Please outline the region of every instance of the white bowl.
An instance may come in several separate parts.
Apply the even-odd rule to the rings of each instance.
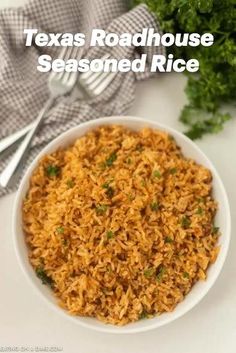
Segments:
[[[182,134],[173,129],[153,121],[149,121],[145,119],[126,116],[124,117],[108,117],[90,121],[79,125],[62,134],[46,146],[32,163],[25,174],[18,190],[15,202],[13,216],[13,230],[16,253],[22,269],[32,285],[46,302],[59,313],[72,321],[76,324],[99,331],[113,333],[135,333],[152,329],[159,327],[171,322],[184,314],[194,307],[206,294],[216,280],[221,270],[226,257],[229,245],[231,224],[229,204],[225,190],[221,180],[216,170],[212,164],[199,148],[192,141]],[[219,238],[219,243],[221,247],[219,254],[215,263],[209,267],[207,280],[196,283],[190,292],[182,302],[170,313],[165,313],[151,319],[141,320],[122,327],[118,327],[104,324],[96,319],[72,316],[58,306],[55,298],[53,294],[36,276],[28,260],[28,251],[26,245],[22,228],[22,202],[29,187],[29,181],[32,173],[42,156],[46,154],[51,153],[59,148],[72,144],[76,139],[82,136],[89,130],[101,125],[108,125],[111,124],[119,124],[135,130],[146,127],[167,131],[174,137],[177,143],[182,149],[184,155],[193,159],[211,170],[213,177],[213,182],[214,198],[219,202],[219,209],[216,216],[216,223],[220,228],[222,234]]]

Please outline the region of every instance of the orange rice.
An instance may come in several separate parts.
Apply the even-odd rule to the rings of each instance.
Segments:
[[[94,317],[106,323],[121,325],[158,314],[172,311],[191,289],[197,281],[206,279],[208,266],[215,261],[219,249],[217,242],[219,233],[214,224],[214,218],[217,206],[211,195],[212,189],[212,177],[210,171],[191,160],[184,157],[173,138],[166,133],[145,128],[137,132],[131,131],[123,127],[114,125],[97,128],[76,141],[72,146],[46,156],[40,162],[31,179],[29,190],[23,204],[23,219],[26,241],[29,247],[29,259],[39,278],[51,287],[61,306],[74,315]]]

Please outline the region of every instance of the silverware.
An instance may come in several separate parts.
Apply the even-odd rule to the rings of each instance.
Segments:
[[[110,73],[112,72],[104,73],[95,73],[91,71],[87,71],[89,72],[81,74],[79,78],[79,84],[81,89],[86,93],[89,98],[93,98],[101,94],[109,85],[115,77],[117,73]],[[12,134],[4,138],[0,142],[0,154],[7,149],[15,143],[24,137],[34,126],[36,122],[32,122],[23,128]],[[100,59],[104,61],[111,55],[107,54]]]
[[[38,116],[32,128],[28,133],[18,148],[7,166],[3,171],[0,176],[0,185],[3,187],[7,187],[9,184],[19,165],[22,161],[30,147],[32,139],[37,132],[42,122],[45,115],[55,102],[55,99],[70,92],[74,86],[77,80],[78,73],[71,73],[63,72],[59,73],[51,72],[49,76],[48,85],[50,93],[50,97],[41,111]],[[63,49],[61,53],[60,58],[66,60],[70,58],[76,54],[78,49],[76,48],[76,53],[73,46],[69,50]]]
[[[7,149],[11,146],[16,142],[23,138],[32,128],[33,128],[34,124],[33,122],[22,129],[4,138],[0,141],[0,153],[4,152]]]
[[[49,79],[49,88],[51,96],[40,113],[35,122],[28,125],[22,129],[0,141],[0,153],[9,147],[17,141],[26,135],[24,139],[11,160],[0,176],[0,185],[4,188],[8,186],[15,173],[26,154],[30,146],[32,140],[41,124],[46,113],[52,106],[56,98],[71,92],[77,80],[78,72],[66,73],[68,72],[57,73],[51,72]],[[109,85],[118,73],[108,72],[109,73],[100,72],[96,73],[89,71],[80,76],[79,81],[80,86],[84,91],[88,97],[92,98],[101,94]],[[60,57],[65,59],[71,58],[73,49],[73,47],[69,53],[64,49]],[[111,55],[107,54],[100,59],[104,61]]]

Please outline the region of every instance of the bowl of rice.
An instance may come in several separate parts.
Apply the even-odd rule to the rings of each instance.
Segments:
[[[184,135],[166,126],[141,118],[125,116],[103,118],[84,123],[67,131],[48,144],[31,164],[24,176],[18,190],[13,213],[13,225],[15,249],[23,272],[40,295],[58,312],[75,323],[98,331],[114,333],[135,333],[160,327],[182,316],[199,302],[213,285],[221,270],[227,253],[230,237],[230,213],[228,199],[222,182],[214,166],[195,144]]]

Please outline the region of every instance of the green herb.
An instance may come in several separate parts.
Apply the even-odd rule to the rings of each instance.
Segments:
[[[153,202],[150,206],[152,211],[157,211],[159,208],[159,203],[157,202]]]
[[[66,246],[67,246],[69,242],[68,243],[68,239],[63,239],[63,245]]]
[[[106,191],[106,195],[110,198],[112,198],[113,197],[115,192],[113,188],[110,186],[110,182],[106,182],[101,186],[105,189],[107,189]]]
[[[132,162],[131,158],[128,158],[127,160],[127,164],[131,164]]]
[[[65,228],[61,226],[56,229],[56,230],[58,234],[63,234],[65,229],[63,229]]]
[[[113,188],[109,186],[107,189],[106,194],[108,197],[108,198],[112,198],[113,197],[115,192]]]
[[[177,173],[177,168],[171,168],[169,171],[170,175],[171,173],[172,175]]]
[[[46,172],[49,177],[54,177],[58,176],[60,172],[60,168],[58,166],[50,165],[46,168]]]
[[[188,272],[183,272],[183,277],[189,279],[190,277]]]
[[[158,272],[156,276],[157,281],[160,283],[162,281],[163,277],[166,272],[166,270],[164,266],[160,266],[158,270]]]
[[[229,114],[221,113],[220,109],[224,103],[235,102],[236,96],[236,43],[235,39],[236,31],[236,17],[235,0],[195,0],[190,1],[184,0],[132,0],[133,5],[143,3],[147,4],[149,8],[156,16],[161,26],[163,32],[180,33],[212,33],[214,36],[214,44],[208,47],[200,46],[197,47],[185,46],[180,47],[172,46],[166,49],[177,58],[185,58],[185,61],[195,57],[200,63],[200,70],[195,74],[186,73],[188,80],[186,88],[186,92],[189,102],[184,108],[180,118],[183,123],[185,123],[188,129],[187,135],[193,139],[202,137],[205,133],[214,133],[219,132],[230,118]]]
[[[212,232],[214,235],[218,235],[219,231],[219,227],[213,226],[212,231]]]
[[[107,238],[107,239],[111,239],[114,238],[114,235],[113,231],[109,230],[109,232],[108,230],[106,234]]]
[[[154,269],[152,268],[148,268],[144,270],[144,276],[147,278],[151,278],[152,277],[154,273]]]
[[[134,195],[130,193],[127,195],[129,201],[133,201],[135,199],[135,195]]]
[[[166,235],[164,242],[167,243],[173,243],[173,239],[171,237],[167,236]]]
[[[108,207],[107,205],[98,205],[96,208],[96,212],[98,215],[102,215],[107,211]]]
[[[183,216],[181,220],[181,224],[182,228],[186,229],[189,228],[189,227],[191,223],[190,218],[187,216]]]
[[[153,176],[156,178],[160,179],[161,178],[161,174],[160,171],[156,170],[153,172]]]
[[[36,268],[36,273],[37,277],[41,280],[43,284],[47,285],[52,288],[54,287],[54,283],[53,279],[49,276],[48,276],[43,267],[44,266],[40,266]]]
[[[201,207],[197,207],[199,208],[197,209],[196,214],[201,215],[203,214],[203,209]]]
[[[72,179],[68,179],[70,180],[67,180],[67,184],[68,188],[73,188],[75,184],[75,183]]]
[[[116,160],[117,158],[117,156],[115,152],[113,152],[113,154],[112,152],[108,158],[107,157],[105,164],[106,162],[106,166],[111,167]]]
[[[148,318],[148,313],[144,310],[140,313],[139,317],[139,321],[140,320]]]

